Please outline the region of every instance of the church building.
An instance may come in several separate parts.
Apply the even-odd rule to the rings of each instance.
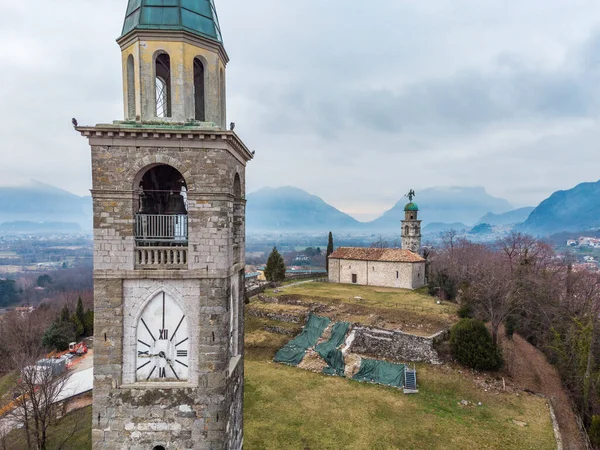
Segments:
[[[124,120],[93,126],[75,126],[91,145],[94,243],[94,369],[92,450],[242,449],[243,445],[243,392],[244,388],[243,319],[245,247],[245,168],[253,156],[235,132],[226,125],[226,67],[228,60],[213,0],[129,0],[121,36],[117,41],[121,49]]]
[[[426,260],[420,255],[421,247],[421,222],[418,218],[418,206],[412,201],[414,193],[412,189],[408,196],[410,201],[404,208],[405,218],[402,222],[401,232],[402,240],[402,248],[361,248],[341,247],[335,250],[328,258],[329,269],[328,276],[330,282],[339,283],[411,289],[418,289],[426,284],[425,273]]]

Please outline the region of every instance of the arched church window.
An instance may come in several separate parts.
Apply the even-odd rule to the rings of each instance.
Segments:
[[[129,55],[127,61],[127,100],[128,112],[127,112],[129,120],[134,120],[136,116],[135,97],[135,75],[134,60],[133,55]]]
[[[202,121],[206,121],[205,112],[205,82],[204,65],[199,58],[194,58],[194,91],[195,113],[195,120]]]
[[[155,66],[156,82],[156,116],[162,118],[171,117],[171,76],[170,59],[169,55],[165,53],[162,53],[157,56]]]

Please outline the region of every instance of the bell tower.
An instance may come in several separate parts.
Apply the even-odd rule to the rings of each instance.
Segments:
[[[401,236],[402,238],[402,248],[412,251],[414,253],[420,254],[421,250],[421,222],[418,218],[419,209],[416,203],[412,202],[415,195],[414,191],[412,189],[407,196],[409,199],[409,203],[404,207],[405,214],[405,218],[402,222]]]
[[[94,299],[95,321],[94,388],[92,438],[94,450],[241,449],[243,444],[243,320],[245,241],[245,167],[253,156],[235,132],[226,130],[225,68],[228,61],[213,0],[129,0],[122,35],[117,41],[122,51],[125,120],[77,128],[91,145],[94,222]]]

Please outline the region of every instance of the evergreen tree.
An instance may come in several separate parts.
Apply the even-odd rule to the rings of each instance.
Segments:
[[[70,319],[74,326],[76,335],[78,337],[84,334],[84,326],[83,321],[82,323],[77,315],[78,314],[73,314]]]
[[[78,300],[75,313],[81,324],[84,324],[85,320],[85,312],[82,301],[81,297],[79,297]]]
[[[69,322],[70,320],[70,312],[67,304],[65,304],[62,309],[61,311],[60,318],[60,322]]]
[[[274,247],[268,258],[264,273],[267,280],[270,281],[283,281],[285,278],[285,264],[283,258],[276,248]]]
[[[85,314],[85,317],[83,322],[84,328],[84,335],[87,336],[93,336],[94,330],[94,312],[92,309],[88,309]]]
[[[329,232],[327,249],[326,254],[326,263],[327,273],[329,270],[329,255],[333,254],[334,248],[332,232]]]
[[[49,349],[55,349],[59,351],[65,350],[69,348],[69,343],[73,342],[76,338],[75,333],[75,327],[73,323],[69,321],[64,322],[55,322],[51,324],[45,332],[42,340],[42,344]]]

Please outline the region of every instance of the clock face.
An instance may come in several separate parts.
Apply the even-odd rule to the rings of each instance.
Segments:
[[[139,320],[137,328],[136,374],[136,381],[184,381],[188,380],[189,362],[189,340],[186,317],[177,303],[168,295],[163,292],[154,297],[146,306]]]

